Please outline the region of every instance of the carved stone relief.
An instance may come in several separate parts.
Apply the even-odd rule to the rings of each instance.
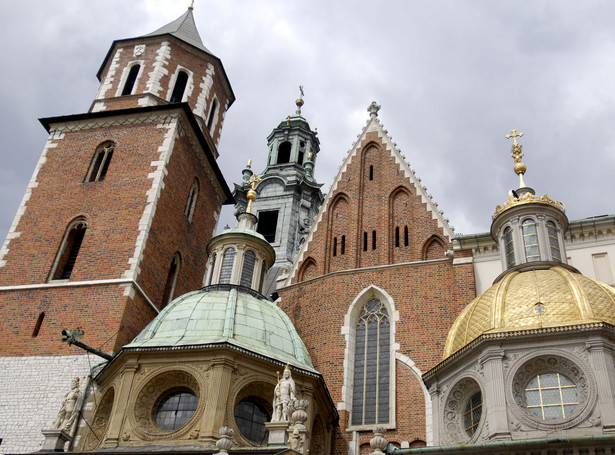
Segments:
[[[476,440],[481,432],[481,426],[485,424],[484,413],[481,418],[479,425],[473,436],[468,435],[465,430],[464,419],[464,411],[468,401],[475,393],[481,391],[481,389],[476,379],[471,377],[466,377],[454,383],[456,384],[451,388],[450,393],[445,396],[442,419],[442,432],[441,437],[452,444],[470,443]]]
[[[84,448],[87,451],[92,451],[99,447],[107,430],[112,410],[114,398],[114,389],[112,388],[106,391],[95,412],[94,417],[90,424],[90,428],[85,439]]]

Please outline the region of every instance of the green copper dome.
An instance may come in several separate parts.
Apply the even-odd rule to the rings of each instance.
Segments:
[[[229,344],[255,354],[278,360],[311,371],[315,371],[306,348],[287,315],[273,303],[266,299],[256,292],[249,289],[232,285],[215,285],[185,294],[171,302],[131,343],[125,346],[126,349],[140,349],[193,347],[210,345]]]

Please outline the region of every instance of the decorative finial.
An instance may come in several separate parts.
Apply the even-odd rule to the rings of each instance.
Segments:
[[[194,0],[191,0],[191,3],[189,7],[188,8],[188,9],[193,10],[194,8]]]
[[[252,205],[253,201],[257,199],[257,193],[255,189],[257,183],[261,182],[262,178],[258,177],[258,174],[255,173],[245,182],[251,186],[246,195],[248,200],[248,204],[246,209],[246,213],[252,213]]]
[[[249,159],[247,163],[246,168],[243,169],[242,174],[244,182],[247,183],[253,175],[253,171],[251,169],[251,159]]]
[[[381,106],[374,101],[372,101],[367,110],[369,113],[371,118],[376,118],[381,107]]]
[[[516,129],[512,129],[510,134],[506,134],[506,138],[513,138],[513,143],[512,148],[511,155],[515,163],[514,170],[517,175],[519,175],[520,181],[520,188],[525,188],[526,186],[524,179],[524,174],[527,168],[527,166],[521,161],[524,155],[522,149],[522,145],[519,144],[516,139],[517,137],[521,137],[525,134],[519,131],[518,133]]]
[[[303,86],[301,84],[299,87],[300,92],[300,96],[299,97],[296,101],[296,104],[297,108],[296,113],[297,115],[301,115],[301,107],[303,106],[304,102],[302,98],[303,98],[304,94]]]

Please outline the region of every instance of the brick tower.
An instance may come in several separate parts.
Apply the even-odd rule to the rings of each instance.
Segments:
[[[312,131],[307,121],[300,113],[304,102],[301,95],[296,101],[297,108],[295,113],[281,122],[268,136],[268,154],[266,168],[260,177],[262,180],[256,188],[259,195],[253,206],[258,218],[257,232],[261,233],[273,246],[276,254],[275,264],[269,271],[263,294],[268,296],[276,290],[279,281],[285,279],[300,247],[304,242],[310,227],[323,201],[321,186],[314,178],[314,169],[320,145],[316,131]],[[244,211],[247,204],[246,193],[250,186],[244,183],[240,185],[235,185],[234,195],[236,199],[238,212]],[[253,175],[250,165],[243,172],[245,181]]]
[[[426,427],[426,418],[431,412],[431,400],[420,376],[440,361],[449,328],[465,304],[475,296],[474,275],[470,257],[451,252],[453,231],[378,119],[378,105],[373,102],[369,109],[370,119],[342,164],[284,287],[277,289],[280,297],[277,303],[290,317],[311,355],[315,368],[323,374],[340,415],[340,425],[334,436],[333,453],[367,454],[374,426],[386,427],[388,440],[403,448],[424,445],[432,440],[430,427]]]
[[[41,119],[50,135],[0,254],[0,316],[3,338],[0,344],[0,435],[3,439],[3,452],[37,451],[42,440],[41,428],[50,426],[73,376],[83,376],[101,360],[60,342],[62,330],[80,327],[85,333],[81,341],[104,352],[115,351],[132,339],[173,297],[201,286],[206,264],[206,246],[214,232],[221,205],[233,201],[216,162],[217,148],[225,112],[235,99],[221,62],[204,46],[195,25],[191,8],[180,18],[148,35],[113,42],[98,73],[100,87],[88,113]]]

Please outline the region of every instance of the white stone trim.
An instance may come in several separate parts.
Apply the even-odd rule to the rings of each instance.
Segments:
[[[349,423],[347,431],[363,430],[364,428],[351,425],[352,399],[354,379],[355,323],[362,307],[366,300],[372,297],[378,298],[387,308],[389,314],[390,330],[390,351],[389,390],[389,422],[382,425],[389,429],[396,428],[396,373],[396,360],[399,344],[395,343],[396,325],[400,318],[399,313],[395,308],[393,299],[384,289],[371,284],[359,292],[349,307],[344,319],[344,324],[341,328],[341,334],[345,336],[346,344],[343,365],[344,375],[341,393],[342,401],[337,403],[337,410],[345,410],[350,414]],[[367,429],[371,429],[374,425],[370,425]]]
[[[160,92],[162,89],[160,82],[162,78],[168,74],[167,66],[171,55],[171,49],[169,41],[163,41],[160,47],[156,52],[156,58],[153,66],[153,70],[148,74],[149,78],[146,84],[146,91],[156,96],[160,96]]]
[[[47,141],[42,153],[34,170],[19,207],[11,225],[9,231],[0,251],[0,268],[6,265],[7,262],[4,258],[9,251],[9,245],[11,240],[19,237],[22,233],[17,231],[17,228],[21,218],[27,209],[27,203],[32,195],[32,191],[40,184],[37,180],[39,171],[45,163],[47,159],[47,155],[50,149],[57,147],[58,143],[53,141],[58,141],[64,138],[64,133],[56,132],[51,134]]]
[[[426,433],[426,442],[427,446],[433,446],[433,408],[430,394],[422,379],[422,373],[411,359],[407,356],[399,352],[395,352],[395,356],[398,361],[408,367],[416,377],[417,380],[424,394],[425,402],[425,411]]]
[[[146,192],[147,202],[140,220],[138,228],[139,232],[135,246],[133,257],[128,260],[129,268],[123,273],[123,277],[135,281],[139,275],[140,271],[139,265],[143,259],[143,255],[150,229],[152,225],[157,205],[161,192],[164,187],[164,177],[168,172],[166,168],[173,150],[175,140],[178,136],[178,118],[172,118],[166,123],[157,125],[157,128],[167,128],[162,145],[158,149],[159,155],[158,159],[149,163],[154,170],[146,177],[152,179],[152,183],[151,188]]]
[[[45,283],[24,285],[0,286],[0,292],[7,291],[30,290],[63,287],[65,287],[99,286],[113,284],[126,285],[126,289],[123,295],[129,295],[134,298],[134,292],[133,287],[137,289],[141,295],[145,298],[149,305],[158,313],[158,309],[145,292],[136,281],[128,279],[106,279],[104,280],[90,280],[80,281],[56,280]]]
[[[209,62],[207,65],[206,75],[202,77],[202,82],[198,85],[201,89],[196,102],[193,112],[195,115],[201,117],[204,121],[205,117],[205,111],[207,100],[209,96],[210,91],[213,85],[213,76],[215,72],[214,66]]]
[[[213,115],[212,120],[211,127],[208,128],[208,131],[213,140],[214,133],[220,116],[219,115],[221,109],[221,105],[219,100],[215,94],[214,94],[210,103],[209,104],[209,109],[205,118],[204,117],[205,123],[205,127],[207,130],[207,124],[211,115]],[[215,109],[212,114],[212,109],[214,106],[214,100],[216,105]]]
[[[109,67],[109,69],[103,82],[100,86],[95,98],[95,100],[104,99],[106,96],[106,92],[112,88],[113,83],[115,76],[115,74],[119,66],[119,62],[123,48],[118,48],[116,51]],[[94,112],[101,111],[105,109],[104,103],[96,103],[95,108],[91,110]]]
[[[421,198],[421,202],[425,204],[427,209],[431,214],[433,219],[437,220],[438,227],[443,229],[445,235],[450,244],[455,236],[453,229],[440,211],[425,187],[421,184],[421,180],[416,175],[414,171],[406,161],[397,145],[392,139],[377,117],[375,118],[370,118],[362,131],[358,136],[352,147],[348,152],[321,205],[315,221],[312,226],[306,240],[298,253],[285,285],[289,285],[296,274],[298,270],[298,266],[302,261],[315,232],[316,232],[321,221],[324,213],[328,208],[329,201],[333,196],[344,173],[354,157],[358,155],[361,148],[361,144],[365,139],[367,134],[371,132],[376,132],[386,148],[400,168],[404,172],[404,176],[409,179],[411,183],[416,189],[417,193]]]

